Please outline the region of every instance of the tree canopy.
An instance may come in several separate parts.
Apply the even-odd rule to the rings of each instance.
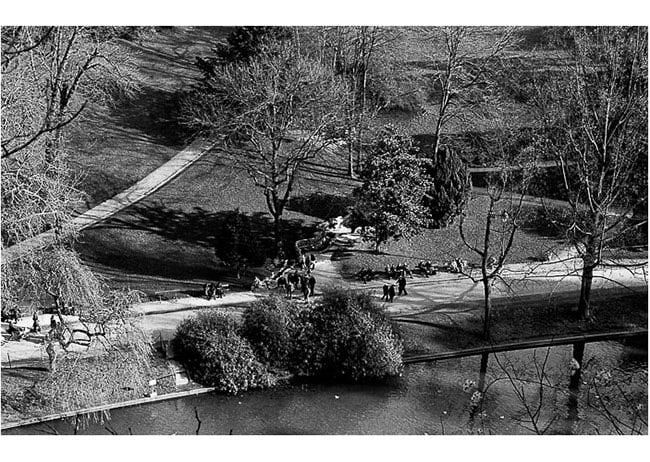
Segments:
[[[427,223],[427,211],[422,202],[424,196],[431,183],[429,177],[423,173],[427,161],[420,154],[411,137],[397,134],[391,127],[387,127],[376,139],[362,166],[360,174],[362,185],[354,190],[354,196],[357,201],[354,210],[355,217],[361,223],[374,228],[371,238],[374,242],[376,250],[391,238],[397,239],[417,234]]]

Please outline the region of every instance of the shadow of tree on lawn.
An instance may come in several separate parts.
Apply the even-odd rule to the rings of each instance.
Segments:
[[[93,262],[130,271],[135,273],[189,279],[200,278],[209,279],[234,272],[224,265],[214,263],[215,259],[206,260],[205,255],[215,255],[215,249],[236,245],[240,252],[248,257],[248,264],[251,268],[262,266],[268,259],[275,257],[275,245],[273,236],[274,224],[270,215],[261,212],[246,214],[238,210],[209,211],[197,206],[190,210],[169,208],[160,203],[135,205],[123,213],[85,232],[80,249],[83,254]],[[315,228],[308,226],[301,220],[282,220],[284,250],[289,259],[295,256],[294,241],[313,236]],[[129,238],[123,231],[141,231],[139,241],[123,244]],[[239,219],[241,235],[233,236],[232,222]],[[100,239],[102,234],[113,237]],[[196,258],[199,252],[204,258]]]

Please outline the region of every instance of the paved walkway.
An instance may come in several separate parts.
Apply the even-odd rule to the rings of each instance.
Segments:
[[[476,283],[464,275],[440,272],[435,276],[427,278],[416,275],[407,280],[408,295],[396,297],[394,303],[386,303],[387,312],[395,316],[412,315],[423,311],[456,312],[471,311],[481,308],[475,302],[483,300],[483,288],[480,282]],[[514,264],[506,265],[502,274],[504,280],[495,285],[493,293],[494,298],[512,296],[537,295],[550,299],[571,296],[577,299],[580,286],[580,261],[575,259],[559,262]],[[176,328],[181,321],[205,308],[220,308],[229,313],[241,314],[244,306],[267,292],[229,292],[222,298],[209,301],[203,298],[188,297],[171,300],[140,303],[133,306],[140,326],[156,340],[161,339],[168,341],[173,337]],[[628,268],[600,267],[595,272],[593,286],[594,290],[626,287],[630,290],[647,291],[647,267],[644,260],[628,260]],[[395,282],[387,279],[376,279],[367,284],[344,279],[338,269],[338,262],[331,261],[331,253],[323,253],[319,257],[314,273],[317,280],[316,296],[327,286],[349,287],[354,290],[367,290],[380,302],[383,284]],[[8,361],[17,362],[47,360],[43,344],[37,338],[30,341],[7,341],[2,347],[1,361],[3,366],[8,365]],[[49,327],[49,314],[41,319],[41,325]],[[21,325],[31,326],[31,317],[21,319]],[[3,322],[3,332],[8,327]]]
[[[167,162],[129,188],[71,220],[71,226],[78,231],[85,229],[107,219],[128,207],[145,198],[168,183],[197,161],[214,146],[215,142],[201,139],[194,142]],[[22,255],[42,249],[52,242],[55,237],[54,231],[47,231],[34,237],[2,250],[1,257],[2,264],[16,260]]]

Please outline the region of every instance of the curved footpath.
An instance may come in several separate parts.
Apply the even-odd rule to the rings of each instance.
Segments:
[[[449,312],[473,311],[479,309],[483,294],[482,284],[475,282],[463,275],[441,272],[429,278],[417,276],[407,280],[408,295],[396,297],[394,302],[385,304],[388,313],[393,316],[413,316],[430,311]],[[503,269],[503,280],[497,284],[493,291],[494,299],[537,295],[555,300],[559,297],[578,296],[580,285],[580,273],[579,260],[566,260],[561,262],[510,264]],[[219,308],[239,315],[245,305],[266,294],[265,290],[258,292],[243,291],[227,293],[224,298],[209,301],[198,297],[187,297],[170,300],[145,302],[133,306],[141,327],[156,340],[170,340],[180,322],[204,308]],[[647,266],[640,261],[629,260],[629,268],[599,267],[594,274],[593,290],[616,289],[642,292],[647,290]],[[316,295],[325,287],[332,286],[348,287],[354,290],[368,290],[380,303],[383,283],[395,282],[387,279],[377,279],[366,284],[356,281],[345,280],[338,270],[336,262],[331,261],[329,253],[322,253],[314,271],[317,280]],[[9,341],[2,346],[1,362],[5,367],[11,359],[12,364],[41,363],[46,360],[42,344],[29,341]],[[31,317],[25,317],[19,325],[31,326]],[[49,325],[49,315],[41,320],[41,326]]]
[[[77,231],[93,226],[145,198],[168,183],[196,162],[214,147],[215,142],[202,139],[195,141],[164,164],[129,188],[71,220],[70,224]],[[55,239],[55,233],[51,230],[2,250],[1,255],[1,264],[9,263],[28,253],[43,249]]]

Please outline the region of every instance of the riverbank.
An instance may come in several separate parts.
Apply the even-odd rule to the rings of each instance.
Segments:
[[[538,295],[494,300],[493,336],[488,343],[480,337],[482,328],[480,301],[442,304],[416,313],[394,317],[405,346],[405,360],[422,355],[472,349],[506,343],[530,341],[544,337],[556,337],[592,334],[635,329],[647,329],[647,292],[631,293],[625,289],[594,290],[593,299],[594,318],[590,321],[581,321],[576,319],[573,311],[577,301],[576,292],[556,295],[552,305]],[[63,408],[55,412],[34,398],[30,391],[38,382],[47,378],[48,373],[45,367],[21,367],[12,368],[2,367],[2,424],[20,425],[61,413],[74,415],[78,412],[93,412],[97,408],[111,409],[148,402],[149,398],[143,398],[143,394],[134,395],[135,390],[124,390],[114,395],[111,403],[90,402],[78,411]],[[158,399],[169,399],[194,393],[203,387],[192,382],[177,388],[171,379],[168,384],[160,380],[157,387]],[[162,376],[169,372],[168,364],[162,358],[157,358],[157,368],[154,375]]]

